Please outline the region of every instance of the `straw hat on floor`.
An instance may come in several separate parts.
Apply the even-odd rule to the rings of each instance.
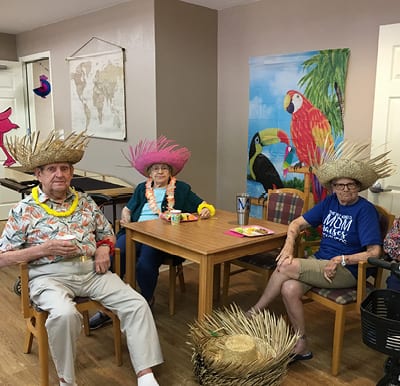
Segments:
[[[201,385],[248,386],[279,385],[283,380],[295,346],[299,336],[293,333],[282,317],[279,318],[265,310],[248,318],[237,306],[233,305],[228,309],[214,311],[212,315],[207,315],[204,320],[195,322],[190,328],[191,345],[193,350],[192,361],[195,375]]]

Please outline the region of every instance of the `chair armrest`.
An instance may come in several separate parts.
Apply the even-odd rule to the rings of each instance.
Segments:
[[[374,282],[374,288],[382,288],[383,272],[383,268],[377,267],[371,264],[366,261],[360,261],[358,264],[358,270],[357,293],[357,309],[360,313],[360,307],[362,302],[367,295],[367,269],[372,267],[377,269],[377,270]]]
[[[24,317],[25,318],[31,317],[30,316],[30,309],[31,305],[29,293],[29,279],[28,264],[26,263],[20,263],[19,265],[20,269],[21,291],[21,310]]]
[[[120,250],[119,248],[115,248],[113,263],[113,265],[112,269],[114,273],[118,274],[119,277],[121,273],[121,263]]]
[[[358,264],[358,270],[357,291],[357,309],[359,313],[360,307],[362,302],[366,296],[367,292],[366,288],[367,284],[367,280],[366,273],[367,267],[371,265],[366,261],[360,261]]]
[[[120,230],[121,225],[120,224],[120,220],[118,219],[115,220],[114,231],[116,235]]]

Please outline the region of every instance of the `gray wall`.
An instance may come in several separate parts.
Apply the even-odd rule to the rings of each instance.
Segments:
[[[134,0],[117,6],[57,23],[28,32],[17,35],[18,57],[45,51],[50,51],[51,61],[54,111],[56,128],[71,132],[70,97],[70,84],[67,58],[93,37],[97,37],[124,47],[126,56],[125,67],[127,142],[92,138],[84,158],[77,166],[78,168],[108,174],[122,178],[134,184],[143,180],[142,176],[130,167],[125,167],[128,163],[121,153],[121,150],[127,151],[128,143],[135,144],[142,138],[156,138],[156,107],[154,13],[154,2],[146,0]]]
[[[181,177],[193,185],[194,190],[211,202],[216,195],[216,206],[225,209],[234,209],[234,194],[246,188],[248,96],[248,59],[252,56],[300,52],[320,49],[349,47],[351,51],[346,89],[345,134],[350,139],[369,140],[371,132],[374,88],[379,25],[400,22],[400,2],[396,0],[338,0],[334,2],[315,0],[288,0],[284,3],[268,0],[262,0],[246,6],[236,7],[218,12],[217,65],[217,79],[212,67],[216,26],[214,11],[173,0],[134,0],[128,3],[25,33],[17,36],[18,57],[49,50],[51,54],[54,87],[53,94],[57,127],[70,130],[70,110],[68,68],[65,59],[94,35],[127,48],[126,81],[128,142],[134,144],[142,137],[155,138],[159,133],[173,137],[192,150],[193,155]],[[119,150],[127,148],[126,143],[93,139],[86,155],[79,167],[123,177],[135,184],[143,178],[133,170],[116,166],[126,163]],[[217,82],[217,126],[213,123],[216,111],[213,101],[214,82]],[[193,73],[188,72],[191,66]]]
[[[217,11],[173,0],[155,0],[156,69],[157,131],[157,132],[175,139],[189,148],[193,154],[180,176],[184,180],[190,182],[196,193],[209,202],[215,203],[216,197],[216,166],[217,130]]]
[[[4,33],[0,33],[0,60],[5,60],[14,61],[18,60],[16,46],[16,35],[8,34]]]
[[[219,207],[234,210],[234,193],[245,190],[246,180],[248,110],[248,95],[249,57],[273,54],[293,53],[320,49],[347,48],[351,49],[345,99],[345,136],[353,140],[369,140],[371,133],[379,25],[400,23],[400,0],[340,0],[332,1],[310,0],[287,0],[283,2],[267,0],[262,0],[247,6],[236,7],[219,12],[218,26],[218,122],[217,203]]]
[[[68,62],[64,60],[94,36],[124,47],[126,56],[125,71],[127,142],[105,140],[93,138],[83,160],[78,164],[78,168],[119,177],[133,184],[143,181],[143,176],[130,167],[120,167],[129,164],[120,151],[126,152],[129,144],[135,145],[141,138],[153,139],[163,134],[188,147],[192,153],[192,157],[179,177],[191,184],[194,191],[209,202],[216,202],[216,188],[217,78],[217,12],[175,0],[133,0],[127,3],[17,35],[18,56],[23,56],[44,51],[50,51],[51,61],[55,123],[56,128],[71,131],[70,106],[70,90]]]

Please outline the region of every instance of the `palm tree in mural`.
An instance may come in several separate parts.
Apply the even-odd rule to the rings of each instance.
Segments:
[[[297,90],[287,90],[284,101],[284,109],[292,115],[290,129],[291,137],[299,163],[294,167],[309,166],[319,163],[325,149],[334,146],[335,139],[343,134],[343,100],[344,86],[349,50],[330,50],[320,51],[302,64],[305,74],[298,82],[299,86],[304,86],[304,95]],[[314,202],[319,202],[326,196],[327,192],[320,184],[310,168],[307,172],[310,178]]]
[[[304,95],[310,100],[313,105],[318,107],[326,116],[332,128],[333,134],[335,137],[343,135],[344,127],[343,119],[344,111],[344,97],[346,75],[348,60],[350,53],[350,49],[336,49],[332,50],[322,50],[318,53],[303,63],[303,69],[306,73],[298,82],[299,86],[304,86]]]

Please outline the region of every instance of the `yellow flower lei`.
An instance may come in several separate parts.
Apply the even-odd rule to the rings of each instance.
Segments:
[[[210,211],[210,215],[211,217],[214,216],[216,211],[214,206],[205,202],[204,202],[200,204],[199,205],[197,209],[198,214],[200,214],[203,208],[205,208],[209,210]]]
[[[79,198],[79,197],[78,193],[74,189],[70,187],[70,191],[74,194],[74,199],[68,211],[63,212],[59,212],[50,208],[48,205],[39,201],[39,190],[38,186],[37,186],[32,189],[32,197],[34,200],[36,204],[37,204],[44,209],[47,213],[56,217],[66,217],[71,215],[76,209],[78,204]]]

